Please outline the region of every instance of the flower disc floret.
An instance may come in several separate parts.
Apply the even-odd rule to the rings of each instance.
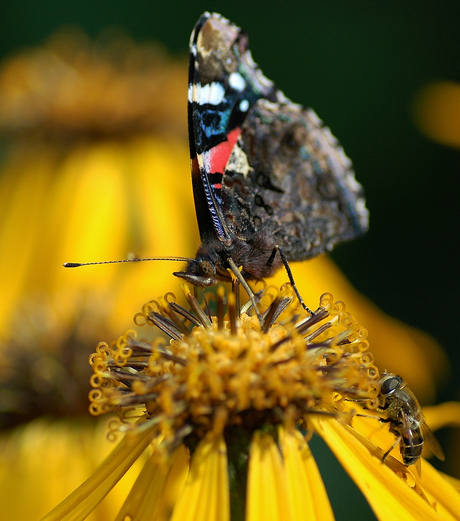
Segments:
[[[290,297],[277,296],[264,312],[262,324],[254,317],[235,309],[233,294],[228,295],[228,315],[209,318],[186,286],[185,292],[191,311],[179,306],[171,294],[157,302],[148,303],[135,318],[136,324],[155,326],[170,336],[169,342],[157,338],[150,342],[138,340],[135,331],[130,330],[110,345],[101,342],[90,360],[94,373],[91,383],[94,388],[90,395],[92,414],[99,415],[115,409],[124,421],[134,410],[158,426],[158,435],[164,435],[172,448],[187,437],[201,439],[210,431],[218,435],[236,426],[251,432],[266,425],[271,427],[292,421],[307,425],[310,414],[323,414],[349,418],[349,412],[340,404],[345,400],[358,400],[370,408],[377,406],[378,374],[371,354],[367,352],[367,331],[346,311],[343,303],[334,301],[332,295],[324,294],[314,315],[309,317]],[[223,294],[218,292],[218,309],[224,309]]]

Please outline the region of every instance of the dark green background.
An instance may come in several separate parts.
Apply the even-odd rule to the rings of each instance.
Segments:
[[[339,248],[333,255],[357,288],[392,315],[428,331],[442,342],[452,359],[454,379],[440,391],[440,399],[458,398],[457,374],[460,369],[460,353],[457,336],[460,322],[458,255],[460,152],[432,142],[419,133],[411,119],[411,107],[415,93],[428,82],[439,79],[460,81],[460,21],[458,1],[349,1],[339,0],[267,2],[202,2],[163,2],[140,0],[89,1],[17,0],[2,4],[0,19],[0,54],[4,55],[24,46],[38,44],[64,24],[77,24],[94,37],[106,26],[122,26],[135,38],[161,41],[175,53],[186,53],[190,31],[203,10],[218,11],[248,31],[254,56],[266,75],[277,83],[291,99],[314,108],[341,141],[348,155],[353,159],[358,178],[365,187],[371,215],[371,230],[363,239]]]

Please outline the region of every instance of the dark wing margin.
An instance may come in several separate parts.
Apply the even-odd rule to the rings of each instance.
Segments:
[[[198,80],[196,72],[196,44],[199,32],[211,15],[206,12],[200,18],[196,24],[192,32],[190,42],[189,67],[188,92],[188,126],[189,146],[191,166],[192,182],[196,213],[201,239],[210,238],[215,236],[215,228],[213,222],[210,218],[207,199],[201,179],[201,172],[199,167],[197,158],[195,130],[194,128],[193,113],[194,107],[192,99],[193,86]]]

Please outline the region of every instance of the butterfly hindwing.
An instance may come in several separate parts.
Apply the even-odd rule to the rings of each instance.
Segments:
[[[336,140],[312,109],[304,109],[294,104],[273,103],[265,99],[260,99],[251,110],[242,127],[242,132],[235,146],[225,171],[222,193],[224,219],[233,224],[233,233],[239,237],[255,234],[266,234],[274,237],[274,242],[283,248],[289,260],[303,260],[331,250],[337,243],[353,239],[367,229],[368,214],[365,206],[362,188],[355,179],[351,163]]]

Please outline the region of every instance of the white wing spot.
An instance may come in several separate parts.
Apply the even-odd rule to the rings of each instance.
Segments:
[[[243,91],[246,85],[246,81],[244,79],[240,74],[236,72],[232,72],[229,77],[229,83],[230,87],[239,92]]]
[[[232,151],[226,166],[225,171],[229,170],[242,175],[246,177],[252,169],[249,164],[246,154],[241,147],[238,140]]]
[[[245,112],[247,112],[249,108],[249,101],[246,99],[242,99],[239,105],[239,110],[244,113]]]
[[[215,105],[219,105],[224,99],[225,95],[225,90],[221,83],[214,82],[200,87],[199,92],[199,99],[198,101],[200,105],[207,104]]]

